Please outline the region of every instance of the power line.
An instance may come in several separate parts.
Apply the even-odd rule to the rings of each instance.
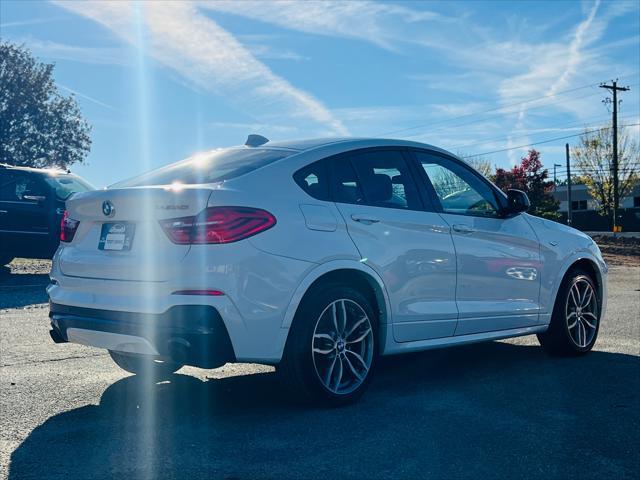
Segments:
[[[459,116],[427,123],[405,128],[380,133],[374,136],[381,136],[394,134],[417,129],[422,128],[436,124],[447,122],[491,112],[514,106],[520,105],[565,94],[591,87],[600,85],[596,83],[582,86],[548,95],[536,97],[521,101],[499,106],[484,110],[461,115]]]
[[[505,140],[512,138],[510,134],[509,136],[496,137],[484,140],[480,142],[476,142],[471,144],[460,145],[449,148],[449,150],[454,151],[461,149],[473,147],[478,145],[482,145],[496,141]],[[553,126],[545,127],[548,129],[559,128],[563,126],[567,127],[572,126],[583,125],[597,121],[603,121],[606,119],[600,119],[600,116],[588,120],[584,120],[573,122],[566,124],[557,124]],[[529,136],[536,135],[548,132],[530,132],[515,138],[523,138]],[[620,119],[633,119],[637,118],[637,115],[629,115],[624,117],[620,117]]]
[[[517,108],[516,110],[509,110],[503,111],[497,114],[486,117],[478,118],[468,121],[451,125],[440,125],[430,130],[430,132],[437,131],[446,128],[456,128],[461,126],[465,126],[481,122],[485,122],[492,119],[503,117],[510,114],[514,114],[518,112]],[[557,101],[552,104],[546,104],[538,105],[528,108],[528,111],[532,111],[548,107],[552,105],[556,105],[572,101],[580,100],[586,98],[598,95],[597,90],[586,95],[564,99],[564,100]],[[464,117],[475,116],[475,114],[471,114],[435,122],[435,124],[448,122],[457,120]],[[411,138],[423,135],[426,133],[424,132],[418,132],[402,136],[405,138]]]
[[[479,153],[466,155],[461,158],[467,158],[486,155],[508,151],[547,143],[550,143],[554,141],[581,136],[587,134],[596,132],[602,129],[600,127],[595,129],[586,131],[576,134],[558,137],[541,141],[518,146],[486,152]],[[636,126],[640,125],[640,122],[635,124],[620,125],[623,127],[627,127]],[[612,127],[605,127],[604,128],[609,129]]]

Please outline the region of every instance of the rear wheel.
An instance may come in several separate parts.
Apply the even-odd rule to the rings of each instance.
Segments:
[[[113,351],[109,349],[109,353],[114,362],[121,368],[126,371],[138,375],[161,379],[169,376],[181,368],[183,365],[178,363],[162,359],[152,356]]]
[[[376,318],[371,303],[361,292],[346,286],[333,284],[322,287],[310,293],[299,309],[293,322],[283,360],[277,367],[283,381],[290,391],[303,400],[312,401],[334,406],[347,404],[356,401],[362,394],[369,384],[378,353],[376,329]]]
[[[557,297],[550,325],[547,331],[537,335],[542,346],[550,353],[556,355],[580,355],[589,352],[593,347],[596,341],[600,324],[600,304],[596,286],[592,278],[587,272],[580,270],[572,270],[564,281]]]

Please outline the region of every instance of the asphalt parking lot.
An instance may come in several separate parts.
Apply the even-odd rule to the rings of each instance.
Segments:
[[[358,405],[340,409],[324,410],[290,404],[270,367],[254,365],[228,365],[217,370],[181,369],[170,381],[151,385],[118,369],[104,351],[70,344],[56,345],[49,339],[46,300],[46,263],[35,268],[20,266],[0,278],[0,473],[3,478],[210,478],[233,479],[272,478],[520,478],[636,478],[640,469],[640,266],[613,266],[610,275],[609,306],[594,353],[582,358],[556,359],[547,356],[532,337],[384,359],[369,390]]]

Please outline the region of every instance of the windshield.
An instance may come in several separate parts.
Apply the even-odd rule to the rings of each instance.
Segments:
[[[180,161],[130,179],[115,184],[110,187],[132,187],[177,184],[200,184],[218,182],[237,177],[291,155],[296,152],[285,150],[281,150],[245,148],[230,148],[201,153]]]
[[[55,189],[56,195],[60,199],[65,200],[69,198],[73,193],[90,191],[95,189],[94,187],[79,177],[69,174],[56,176],[50,175],[45,176],[45,181]]]

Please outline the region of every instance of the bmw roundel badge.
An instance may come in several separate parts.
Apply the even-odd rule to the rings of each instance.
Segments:
[[[102,203],[102,211],[105,216],[110,217],[114,215],[115,213],[115,208],[113,204],[109,201],[107,200]]]

